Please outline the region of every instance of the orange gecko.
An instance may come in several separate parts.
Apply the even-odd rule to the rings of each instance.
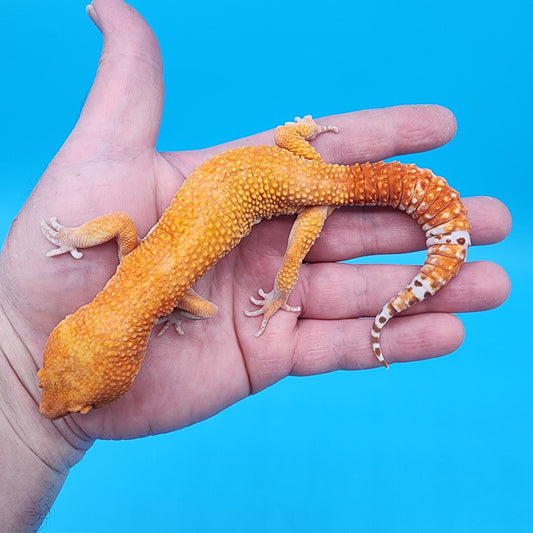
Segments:
[[[134,224],[125,213],[115,213],[101,217],[75,228],[62,227],[54,218],[42,223],[43,234],[59,248],[47,252],[49,256],[67,253],[78,259],[82,255],[78,249],[97,245],[113,238],[117,239],[121,261],[115,274],[93,301],[65,318],[52,332],[44,350],[43,367],[38,373],[42,390],[41,413],[53,420],[74,411],[84,413],[114,402],[129,389],[139,371],[153,325],[173,311],[177,327],[181,318],[211,318],[218,309],[190,289],[202,275],[241,240],[258,220],[284,214],[297,214],[289,239],[288,246],[271,293],[259,291],[260,299],[250,298],[259,308],[246,314],[250,316],[264,315],[257,336],[263,332],[270,317],[280,308],[289,311],[300,311],[286,302],[297,280],[301,263],[318,236],[327,217],[337,206],[389,206],[405,211],[421,225],[426,235],[427,255],[424,264],[411,282],[387,303],[375,319],[370,333],[373,351],[380,362],[387,366],[380,347],[380,331],[393,316],[432,295],[457,274],[470,243],[467,213],[458,193],[430,171],[397,162],[378,162],[347,166],[325,163],[308,141],[327,131],[338,131],[335,127],[318,125],[308,116],[275,129],[275,146],[244,147],[227,151],[204,162],[186,180],[157,224],[138,245]]]

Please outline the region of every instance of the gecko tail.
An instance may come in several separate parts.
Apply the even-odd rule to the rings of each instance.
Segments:
[[[374,320],[371,336],[372,348],[376,357],[382,365],[388,368],[388,364],[383,356],[380,343],[380,334],[382,329],[391,318],[416,304],[429,298],[446,285],[458,272],[466,257],[467,249],[470,245],[470,238],[468,232],[462,229],[442,232],[437,228],[431,228],[426,231],[427,255],[425,262],[417,274],[407,286],[385,304]]]

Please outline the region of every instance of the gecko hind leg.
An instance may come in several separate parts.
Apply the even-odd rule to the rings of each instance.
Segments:
[[[274,134],[275,143],[278,147],[283,148],[298,156],[313,160],[321,160],[322,158],[314,148],[307,142],[314,139],[319,135],[323,133],[330,132],[338,133],[338,128],[334,126],[325,126],[317,124],[309,114],[302,118],[296,117],[294,122],[288,122],[284,125],[277,127]]]
[[[296,219],[290,233],[287,248],[272,291],[266,293],[260,288],[258,292],[262,299],[250,297],[251,302],[261,307],[256,310],[243,312],[247,316],[252,317],[263,315],[263,319],[260,327],[254,336],[260,336],[264,331],[270,318],[280,309],[292,312],[300,312],[301,308],[287,305],[287,300],[297,280],[301,263],[318,236],[326,219],[335,208],[330,206],[311,206],[301,210]],[[321,155],[307,142],[326,132],[338,133],[338,128],[334,126],[323,126],[316,123],[309,114],[301,118],[297,116],[293,122],[289,122],[275,129],[275,139],[276,145],[298,156],[313,160],[321,160]]]
[[[287,248],[280,268],[276,277],[273,290],[267,294],[260,288],[259,295],[264,299],[249,298],[255,304],[261,308],[253,311],[244,311],[245,315],[251,317],[263,315],[263,319],[260,327],[254,336],[260,336],[264,331],[270,318],[280,309],[292,312],[299,312],[302,308],[289,306],[286,302],[297,281],[301,264],[313,244],[318,237],[326,219],[335,208],[330,206],[311,206],[303,209],[298,215],[294,223],[289,236]]]

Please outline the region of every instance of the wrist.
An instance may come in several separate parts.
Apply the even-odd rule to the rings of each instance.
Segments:
[[[16,330],[5,307],[0,304],[0,513],[0,522],[13,531],[35,531],[48,511],[63,483],[70,468],[80,460],[93,441],[85,435],[70,417],[53,422],[42,416],[38,409],[40,394],[37,384],[37,366],[31,352],[22,340],[24,336]]]

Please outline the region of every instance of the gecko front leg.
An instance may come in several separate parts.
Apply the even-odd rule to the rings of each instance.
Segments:
[[[93,247],[106,242],[114,238],[117,240],[119,261],[137,246],[138,240],[136,228],[130,217],[125,212],[115,212],[94,219],[76,227],[68,227],[58,223],[56,217],[52,217],[48,221],[41,221],[41,227],[42,233],[47,239],[58,247],[47,252],[48,257],[69,253],[76,259],[83,258],[83,253],[78,249]]]
[[[179,335],[184,335],[184,331],[181,327],[183,320],[202,320],[214,317],[218,311],[218,306],[202,297],[191,288],[187,292],[177,304],[175,308],[171,313],[160,318],[155,325],[164,324],[157,336],[162,336],[166,331],[173,324],[176,331]]]
[[[80,259],[84,256],[80,249],[97,246],[115,238],[118,246],[118,256],[120,261],[137,246],[139,240],[135,226],[130,217],[125,212],[114,212],[89,221],[77,227],[70,227],[60,224],[54,216],[47,221],[41,221],[41,229],[45,237],[58,247],[47,252],[48,257],[69,253],[76,259]],[[192,319],[196,320],[210,318],[216,315],[218,309],[216,305],[203,298],[190,288],[170,314],[160,318],[156,324],[165,324],[159,334],[161,336],[172,323],[177,332],[183,334],[181,324],[184,319]]]

